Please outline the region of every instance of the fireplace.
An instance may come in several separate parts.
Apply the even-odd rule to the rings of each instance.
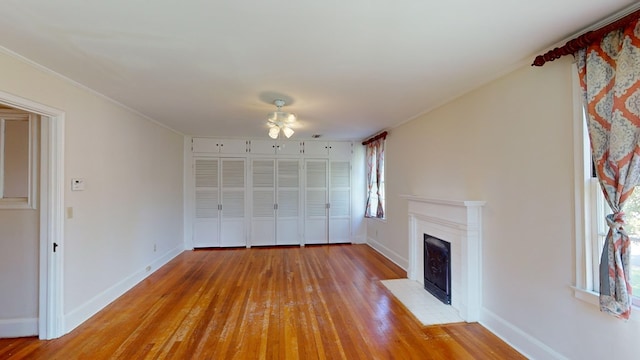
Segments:
[[[434,199],[411,195],[401,196],[408,200],[409,246],[407,273],[408,278],[424,284],[424,233],[450,243],[450,287],[450,304],[466,322],[480,321],[481,297],[482,289],[481,285],[482,273],[481,259],[482,247],[482,208],[485,201],[451,200]]]
[[[424,233],[424,288],[439,300],[446,304],[451,304],[451,244],[447,242]]]

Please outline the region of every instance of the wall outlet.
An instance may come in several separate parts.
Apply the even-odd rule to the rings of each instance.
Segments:
[[[154,244],[153,249],[154,252],[158,251],[157,250],[157,246],[158,245]]]
[[[148,272],[151,270],[151,266],[147,266],[146,269],[147,273]]]

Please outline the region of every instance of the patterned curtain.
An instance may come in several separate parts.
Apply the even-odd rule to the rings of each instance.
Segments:
[[[382,202],[384,197],[382,180],[383,182],[384,158],[384,143],[385,139],[381,138],[367,143],[366,148],[367,176],[367,201],[365,211],[365,217],[384,218],[384,207]]]
[[[576,53],[581,84],[588,115],[587,122],[596,172],[606,199],[613,212],[606,217],[609,228],[603,249],[600,265],[600,310],[624,319],[629,319],[631,308],[631,291],[629,265],[629,246],[630,240],[624,229],[624,203],[640,182],[640,65],[640,20],[636,20],[622,29],[609,33],[600,41],[592,44]]]

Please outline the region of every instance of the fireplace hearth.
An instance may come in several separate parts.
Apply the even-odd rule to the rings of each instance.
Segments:
[[[445,304],[451,304],[451,243],[442,240],[424,233],[424,288],[435,297]]]

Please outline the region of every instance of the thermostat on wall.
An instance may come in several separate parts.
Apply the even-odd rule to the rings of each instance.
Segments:
[[[73,178],[71,181],[71,190],[74,191],[80,191],[85,190],[85,184],[84,179],[80,178]]]

